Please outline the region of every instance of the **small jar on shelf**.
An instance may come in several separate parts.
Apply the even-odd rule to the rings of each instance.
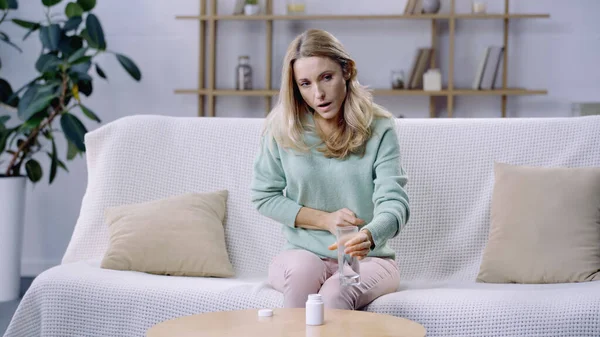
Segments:
[[[286,9],[288,15],[294,15],[305,14],[306,8],[306,1],[304,0],[287,0],[287,5]]]
[[[405,75],[403,70],[393,70],[391,73],[391,83],[392,89],[404,89],[405,87]]]
[[[487,7],[486,2],[478,0],[474,0],[473,2],[472,0],[472,13],[475,14],[485,14],[486,12]]]
[[[250,59],[248,55],[243,55],[238,57],[238,64],[236,68],[236,90],[252,90],[252,69],[250,65]]]
[[[426,91],[438,91],[442,90],[442,86],[441,73],[439,69],[428,69],[423,76],[423,90]]]

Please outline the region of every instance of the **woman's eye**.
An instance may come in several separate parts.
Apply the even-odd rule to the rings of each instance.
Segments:
[[[332,78],[332,76],[330,75],[325,75],[324,78],[326,80],[331,80]]]
[[[306,86],[309,84],[307,82],[304,82],[300,83],[300,86]]]

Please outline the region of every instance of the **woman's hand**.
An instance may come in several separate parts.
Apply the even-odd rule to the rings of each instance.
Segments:
[[[363,229],[357,233],[345,243],[345,248],[344,253],[356,257],[360,260],[364,259],[368,254],[373,243],[372,238],[370,231],[366,229]],[[338,247],[337,242],[327,247],[331,250],[336,250]]]
[[[339,210],[335,212],[329,213],[324,216],[324,227],[328,230],[334,235],[336,235],[336,228],[338,225],[345,226],[358,226],[364,224],[364,220],[357,218],[351,210],[345,208]]]

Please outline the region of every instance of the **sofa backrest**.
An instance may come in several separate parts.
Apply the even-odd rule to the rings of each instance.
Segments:
[[[600,166],[600,116],[570,118],[468,119],[397,119],[403,166],[410,177],[407,187],[411,204],[411,218],[403,232],[389,243],[397,251],[397,259],[404,281],[430,281],[475,280],[488,235],[491,196],[493,188],[493,161],[519,165],[552,166]],[[89,259],[100,260],[108,245],[108,233],[103,216],[105,207],[146,201],[194,191],[206,192],[224,189],[229,191],[225,226],[228,251],[233,264],[240,275],[266,274],[269,262],[280,250],[283,243],[280,225],[258,213],[251,204],[249,191],[252,174],[252,164],[258,149],[263,119],[231,118],[194,118],[136,115],[117,120],[88,133],[85,138],[87,149],[88,184],[73,235],[63,259],[63,263]]]

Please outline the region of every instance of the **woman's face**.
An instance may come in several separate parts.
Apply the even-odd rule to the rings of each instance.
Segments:
[[[346,84],[340,64],[326,57],[304,57],[296,60],[293,66],[295,81],[304,100],[321,118],[330,121],[337,119],[339,115],[346,96]]]

